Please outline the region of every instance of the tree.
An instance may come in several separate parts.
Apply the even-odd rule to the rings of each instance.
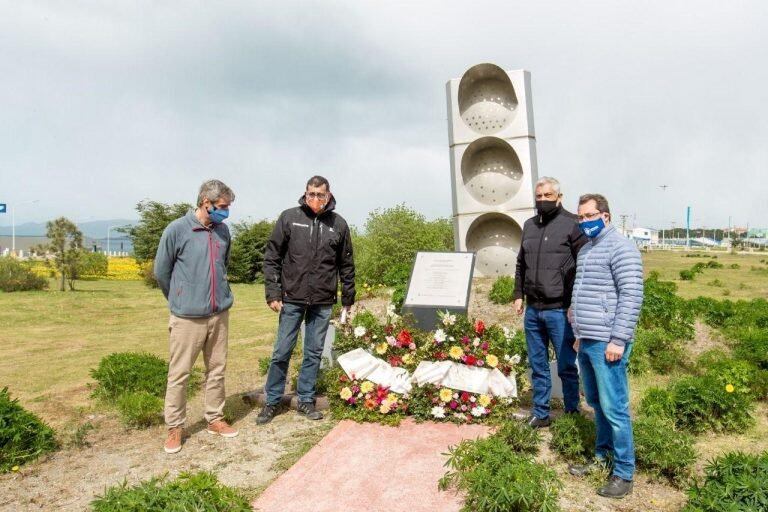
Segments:
[[[105,254],[96,252],[88,252],[84,251],[80,258],[74,274],[77,279],[85,277],[105,277],[108,272],[108,258]]]
[[[69,283],[70,290],[74,290],[74,282],[77,278],[78,272],[78,265],[84,253],[82,249],[83,235],[74,223],[63,217],[46,223],[48,243],[37,247],[35,251],[51,254],[51,257],[46,259],[46,264],[60,275],[60,291],[65,291],[65,283]]]
[[[438,219],[428,222],[423,215],[401,204],[385,210],[377,209],[370,213],[365,225],[364,235],[353,231],[353,242],[357,279],[373,284],[382,284],[394,286],[407,282],[414,257],[418,251],[453,251],[453,238],[452,227],[447,219]]]
[[[236,223],[232,226],[233,236],[228,273],[229,281],[248,283],[263,280],[263,260],[266,247],[274,227],[274,221],[264,220],[254,223],[244,222]]]
[[[117,231],[127,234],[132,241],[134,249],[134,256],[139,263],[145,263],[154,259],[163,231],[172,221],[185,215],[193,206],[188,203],[178,203],[170,205],[155,201],[145,200],[138,203],[136,207],[140,217],[139,221],[136,225],[118,228]]]

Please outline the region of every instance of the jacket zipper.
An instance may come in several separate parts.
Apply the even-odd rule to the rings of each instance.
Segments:
[[[211,278],[211,301],[212,313],[216,313],[216,301],[215,297],[216,293],[215,266],[214,252],[212,232],[209,229],[208,233],[209,243],[209,255]]]
[[[539,284],[538,278],[539,276],[540,261],[541,255],[541,250],[546,231],[548,224],[544,224],[541,235],[540,235],[538,248],[537,255],[537,261],[534,279],[535,287],[534,289],[538,292],[537,288]],[[543,297],[537,297],[538,299],[543,300]],[[542,219],[543,222],[543,216]]]

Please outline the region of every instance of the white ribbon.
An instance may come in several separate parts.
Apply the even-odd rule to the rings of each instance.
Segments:
[[[473,367],[450,361],[435,362],[422,360],[412,376],[403,368],[392,367],[389,363],[372,355],[360,347],[338,357],[338,363],[350,378],[364,379],[389,388],[395,393],[408,394],[414,384],[430,384],[478,394],[487,394],[498,397],[517,397],[517,390],[514,376],[508,377],[496,368]]]

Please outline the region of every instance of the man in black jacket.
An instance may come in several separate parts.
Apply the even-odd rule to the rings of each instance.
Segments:
[[[577,254],[587,240],[579,230],[575,215],[563,209],[559,182],[555,178],[543,177],[536,183],[535,192],[537,215],[525,222],[520,250],[517,258],[514,296],[514,307],[518,315],[523,315],[523,298],[526,303],[524,322],[529,364],[532,371],[533,409],[527,423],[536,429],[550,425],[551,378],[549,366],[548,345],[552,343],[557,359],[558,374],[562,382],[565,413],[578,413],[579,397],[579,380],[574,347],[574,335],[567,317],[575,276]]]
[[[304,357],[298,380],[297,391],[299,403],[298,412],[312,419],[322,419],[322,415],[314,406],[315,387],[325,338],[333,306],[336,302],[339,277],[342,284],[341,300],[344,308],[349,309],[355,300],[355,274],[350,230],[345,220],[333,211],[336,204],[327,180],[320,176],[314,176],[307,181],[306,191],[299,200],[299,206],[284,211],[278,219],[265,252],[263,265],[265,282],[266,300],[272,310],[279,313],[278,331],[265,387],[266,404],[256,419],[257,424],[269,423],[277,413],[283,395],[291,355],[296,344],[301,322],[305,321]]]

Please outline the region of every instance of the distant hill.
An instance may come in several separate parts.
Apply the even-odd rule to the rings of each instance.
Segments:
[[[107,230],[111,227],[110,236],[114,238],[125,236],[115,230],[115,228],[130,225],[135,225],[138,221],[127,219],[115,219],[111,220],[101,220],[78,223],[78,227],[86,237],[96,239],[106,239],[107,235]],[[46,230],[45,223],[24,223],[16,226],[16,236],[45,236]],[[11,225],[0,226],[0,236],[10,236],[12,233]]]

